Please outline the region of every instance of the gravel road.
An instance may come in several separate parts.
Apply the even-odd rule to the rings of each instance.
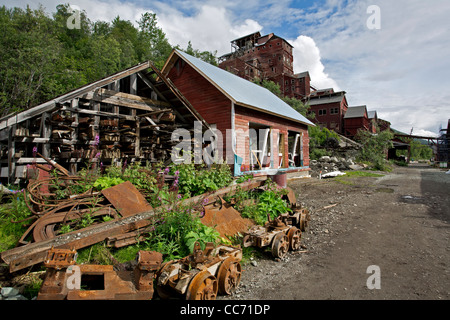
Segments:
[[[297,200],[311,210],[311,220],[308,230],[303,233],[302,242],[307,249],[300,253],[291,253],[282,261],[274,261],[269,251],[263,251],[263,256],[245,265],[240,286],[233,296],[219,298],[226,300],[302,300],[306,299],[319,300],[437,300],[450,298],[450,248],[449,244],[450,228],[450,175],[441,170],[431,168],[425,165],[414,164],[407,167],[399,167],[379,178],[369,177],[347,178],[339,182],[332,179],[322,180],[312,179],[292,180],[288,184],[295,192]]]

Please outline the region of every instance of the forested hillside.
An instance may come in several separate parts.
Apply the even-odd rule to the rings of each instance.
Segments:
[[[43,7],[37,10],[0,7],[0,116],[2,116],[37,105],[71,90],[147,60],[153,61],[157,67],[161,68],[173,48],[162,29],[158,26],[156,14],[144,13],[135,27],[133,22],[122,20],[118,16],[112,21],[91,21],[84,11],[80,13],[79,28],[68,28],[67,21],[74,14],[68,5],[58,5],[54,14],[47,13]],[[190,42],[185,51],[211,63],[216,63],[215,53],[193,49]]]

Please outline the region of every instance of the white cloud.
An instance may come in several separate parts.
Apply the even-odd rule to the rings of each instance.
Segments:
[[[367,105],[369,110],[377,110],[378,114],[392,123],[392,127],[409,132],[413,126],[416,132],[437,132],[439,125],[446,126],[449,115],[449,100],[440,98],[448,92],[447,83],[450,61],[446,55],[450,50],[450,34],[448,30],[448,18],[450,14],[450,2],[439,0],[430,1],[410,0],[401,0],[395,1],[381,0],[375,1],[381,10],[381,30],[368,30],[366,23],[370,15],[366,12],[368,6],[376,3],[372,1],[351,0],[345,1],[332,0],[323,6],[312,9],[303,16],[300,24],[303,28],[299,32],[314,39],[328,74],[346,91],[350,105]]]
[[[289,42],[293,45],[294,73],[298,73],[306,71],[309,71],[311,78],[311,84],[318,89],[332,88],[336,91],[340,91],[340,89],[336,82],[325,73],[325,68],[321,60],[320,50],[313,39],[309,37],[301,35],[294,40]]]
[[[56,12],[57,5],[67,3],[78,6],[81,10],[86,11],[88,18],[92,21],[102,20],[103,21],[111,21],[118,16],[123,20],[128,20],[134,24],[140,19],[142,13],[150,10],[127,1],[111,0],[106,1],[104,0],[68,0],[64,1],[58,0],[15,0],[13,6],[24,8],[28,5],[33,9],[37,9],[41,3],[44,7],[47,13],[51,13]],[[1,0],[0,5],[4,4],[10,7],[11,5],[10,1]]]
[[[217,50],[218,56],[231,52],[230,41],[241,36],[261,30],[262,26],[254,20],[248,19],[242,22],[233,22],[231,13],[226,8],[208,5],[204,5],[192,16],[188,16],[181,12],[176,10],[172,10],[168,12],[162,12],[158,14],[158,20],[160,25],[166,34],[171,44],[186,47],[189,40],[190,40],[194,48],[201,50],[213,51]]]

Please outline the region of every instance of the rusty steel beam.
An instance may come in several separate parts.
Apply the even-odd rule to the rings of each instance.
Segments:
[[[10,272],[14,272],[42,262],[45,260],[47,253],[52,247],[56,248],[77,250],[105,240],[109,237],[113,237],[143,228],[148,226],[152,223],[151,219],[160,211],[154,209],[119,219],[106,222],[79,230],[74,231],[46,240],[11,249],[1,253],[1,259],[10,266]],[[186,205],[198,203],[204,200],[204,206],[215,201],[215,197],[237,192],[238,187],[242,190],[250,190],[263,185],[268,177],[259,177],[243,183],[220,189],[215,192],[209,193],[194,197],[178,202],[179,205]],[[165,208],[170,209],[168,204]]]

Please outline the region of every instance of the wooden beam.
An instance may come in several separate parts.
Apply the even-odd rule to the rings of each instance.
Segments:
[[[41,126],[42,130],[41,137],[45,139],[49,139],[52,133],[52,129],[50,123],[46,123],[49,122],[46,120],[50,119],[50,115],[47,111],[42,115],[41,122]],[[42,154],[46,157],[50,157],[50,144],[46,141],[43,145],[42,150]]]
[[[131,117],[133,116],[119,114],[106,112],[102,111],[96,111],[80,108],[72,108],[67,106],[63,106],[61,110],[66,111],[76,112],[85,114],[94,115],[104,116],[109,117],[122,118],[122,119],[134,121],[136,117]]]
[[[138,115],[138,117],[149,117],[147,116],[155,115],[161,113],[167,112],[171,112],[174,110],[170,109],[160,109],[162,110],[158,110],[143,114]]]
[[[81,98],[98,102],[110,104],[114,106],[120,106],[127,107],[133,109],[148,111],[153,111],[157,108],[162,106],[166,107],[171,105],[164,102],[157,101],[147,98],[141,97],[119,92],[103,89],[99,89],[94,92],[90,92],[83,95]]]
[[[168,102],[168,101],[165,97],[155,86],[151,81],[144,73],[140,72],[137,73],[137,74],[141,79],[150,89],[154,91],[161,100]]]
[[[162,106],[169,107],[172,105],[169,103],[164,101],[160,101],[156,100],[146,97],[139,96],[135,94],[130,94],[117,91],[108,90],[106,89],[101,88],[97,90],[95,91],[97,91],[99,95],[104,95],[112,97],[113,96],[122,98],[141,103],[151,106]]]

